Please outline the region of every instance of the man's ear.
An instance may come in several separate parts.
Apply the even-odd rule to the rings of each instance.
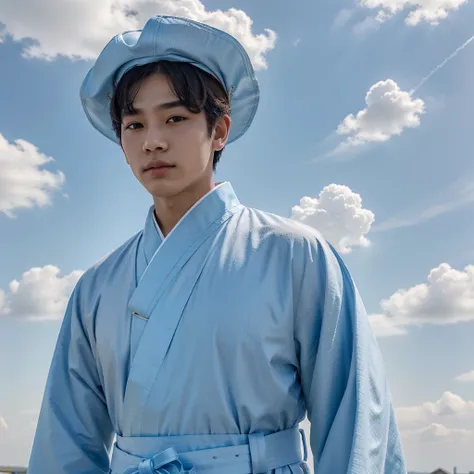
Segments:
[[[229,115],[224,115],[218,120],[215,126],[213,136],[213,147],[215,151],[219,151],[223,149],[227,142],[229,135],[231,123],[231,119]]]

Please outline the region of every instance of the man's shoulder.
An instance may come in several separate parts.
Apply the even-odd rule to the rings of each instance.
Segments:
[[[142,235],[143,231],[142,229],[118,247],[101,258],[95,263],[87,269],[81,278],[81,285],[88,285],[95,284],[106,279],[121,265],[130,263],[130,258],[135,256],[136,247]]]
[[[303,272],[309,267],[330,267],[336,269],[342,264],[342,260],[337,252],[318,230],[303,223],[287,217],[253,208],[245,207],[245,218],[240,220],[247,223],[249,234],[261,242],[266,242],[276,253],[281,252],[291,254],[292,266],[295,270]]]
[[[328,245],[321,233],[316,229],[296,220],[273,213],[250,207],[245,207],[246,221],[251,231],[257,231],[265,233],[265,235],[278,240],[304,243],[305,242],[318,245],[323,244]]]

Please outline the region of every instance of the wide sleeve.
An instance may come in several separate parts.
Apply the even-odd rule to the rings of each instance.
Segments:
[[[310,444],[314,459],[314,474],[401,474],[406,472],[399,432],[395,418],[381,353],[369,323],[366,311],[350,274],[337,252],[325,242],[316,238],[314,242],[306,240],[303,252],[299,257],[300,279],[295,318],[295,336],[302,388],[311,429]]]
[[[108,413],[105,399],[98,373],[93,344],[84,323],[80,293],[78,284],[69,301],[58,338],[45,388],[38,424],[33,444],[28,470],[28,474],[96,474],[109,472],[109,452],[113,439],[114,432]]]

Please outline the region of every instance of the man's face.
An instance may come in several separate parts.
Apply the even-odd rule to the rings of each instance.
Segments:
[[[137,115],[123,117],[121,128],[121,144],[128,163],[136,177],[150,194],[155,197],[174,197],[194,186],[211,181],[213,174],[213,151],[224,147],[221,137],[222,133],[218,126],[210,138],[205,113],[194,114],[180,104],[170,87],[166,76],[155,73],[144,80],[133,102],[133,108],[137,111]]]

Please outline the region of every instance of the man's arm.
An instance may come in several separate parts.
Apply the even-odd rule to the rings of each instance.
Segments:
[[[300,364],[300,376],[311,428],[310,443],[314,458],[314,474],[402,474],[406,473],[399,433],[395,418],[381,354],[369,323],[366,311],[349,272],[336,252],[325,241],[319,242],[315,240],[305,242],[305,251],[299,257],[299,269],[303,268],[295,318],[295,336]]]
[[[99,378],[92,346],[83,323],[79,293],[80,282],[76,287],[69,301],[56,346],[47,381],[37,428],[29,464],[28,474],[78,474],[105,473],[109,472],[109,460],[108,453],[113,439],[114,431],[107,410],[106,402]]]

